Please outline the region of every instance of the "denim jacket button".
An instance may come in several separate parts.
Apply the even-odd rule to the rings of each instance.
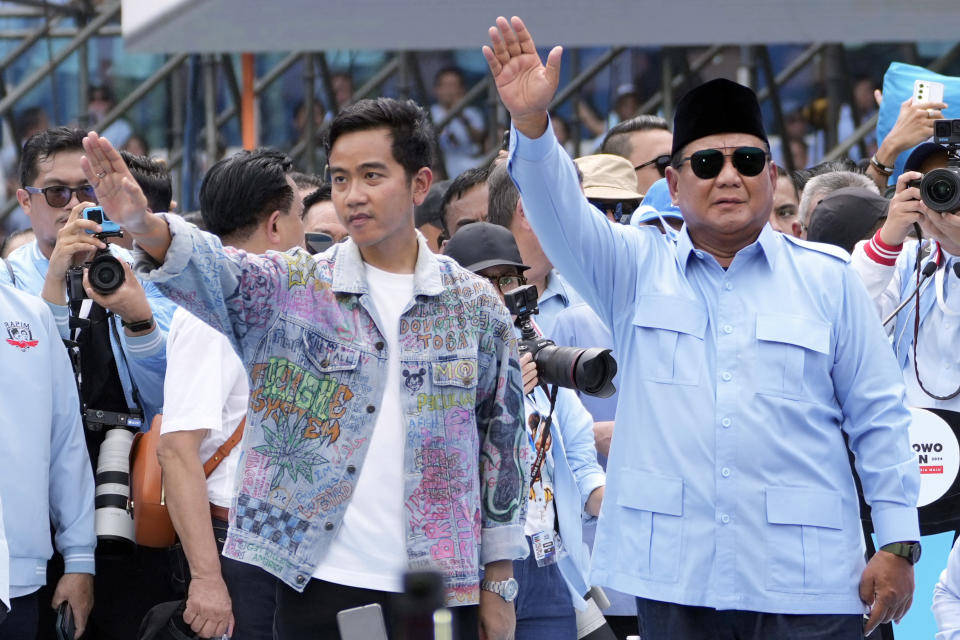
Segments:
[[[328,521],[324,525],[324,529],[328,531],[332,530],[334,528],[334,524],[333,523]]]
[[[367,413],[374,413],[375,411],[375,407],[372,405],[368,405],[366,408]]]
[[[379,341],[375,343],[375,347],[378,351],[382,351],[384,349],[385,345],[383,341]]]
[[[330,363],[329,360],[325,359],[320,363],[321,367],[325,368],[329,366]]]
[[[306,580],[305,576],[303,575],[297,575],[294,581],[298,584],[303,584]]]
[[[354,474],[356,471],[356,466],[351,464],[346,467],[346,471],[351,474]]]

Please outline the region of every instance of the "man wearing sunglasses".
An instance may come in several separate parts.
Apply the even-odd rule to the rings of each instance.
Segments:
[[[175,306],[150,283],[141,284],[130,268],[131,254],[111,243],[110,250],[124,267],[125,281],[115,292],[103,297],[85,283],[87,294],[96,305],[84,300],[79,306],[79,314],[90,321],[89,327],[78,330],[69,327],[70,310],[65,286],[67,269],[90,259],[96,249],[106,245],[92,235],[99,225],[81,217],[82,208],[96,204],[98,199],[81,168],[83,130],[59,127],[39,131],[25,141],[21,156],[18,200],[31,221],[36,239],[13,252],[8,259],[17,289],[42,297],[52,312],[63,339],[70,338],[79,343],[82,404],[89,408],[134,415],[142,411],[145,427],[163,405],[163,380],[166,368],[166,334]],[[138,548],[135,556],[109,556],[104,549],[97,552],[97,577],[83,587],[93,587],[95,604],[89,624],[93,634],[115,637],[133,637],[146,611],[157,603],[177,597],[170,585],[170,561],[166,550]],[[84,431],[92,465],[96,466],[104,431]],[[171,202],[168,194],[164,208]]]
[[[498,18],[484,53],[513,124],[509,169],[523,196],[528,218],[549,257],[612,330],[624,380],[608,464],[609,485],[595,541],[591,582],[636,596],[641,635],[645,640],[756,639],[790,637],[859,640],[881,623],[902,618],[912,602],[913,565],[919,554],[916,503],[920,476],[909,445],[902,379],[864,287],[841,253],[777,233],[768,226],[776,179],[757,98],[751,90],[726,80],[715,80],[692,90],[677,103],[668,185],[685,221],[676,242],[666,242],[656,229],[616,226],[595,213],[579,192],[573,168],[550,134],[547,109],[559,82],[561,48],[552,49],[544,66],[521,19]],[[843,434],[847,434],[881,549],[865,563],[858,503]]]
[[[644,195],[651,185],[657,180],[664,177],[666,168],[669,164],[672,136],[668,122],[659,116],[644,114],[619,123],[606,134],[601,149],[601,153],[619,155],[630,161],[636,174],[637,190]]]

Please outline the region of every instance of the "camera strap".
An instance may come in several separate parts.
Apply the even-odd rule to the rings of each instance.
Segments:
[[[917,355],[917,346],[921,319],[920,312],[920,293],[921,271],[920,267],[921,257],[918,246],[916,277],[917,285],[915,295],[913,333],[912,350],[914,369],[917,382],[922,391],[931,398],[940,401],[950,400],[960,395],[960,385],[951,394],[942,396],[933,393],[926,388],[920,376]],[[942,249],[937,242],[935,248],[931,249],[933,256],[930,264],[935,264],[938,271],[945,261]],[[939,284],[943,285],[943,279],[940,275]]]
[[[539,446],[535,446],[536,456],[533,464],[531,468],[531,487],[542,479],[542,467],[545,461],[548,440],[559,387],[553,384],[549,389],[544,385],[541,384],[541,388],[543,388],[549,397],[549,412],[543,422],[543,426],[539,441]]]
[[[126,367],[128,377],[131,387],[131,395],[136,409],[139,411],[142,418],[145,414],[139,391],[136,383],[125,352],[121,338],[117,329],[116,323],[113,319],[117,317],[111,310],[107,312],[109,325],[118,346],[119,351]]]

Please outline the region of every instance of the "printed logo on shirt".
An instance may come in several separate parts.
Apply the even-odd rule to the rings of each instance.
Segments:
[[[39,341],[33,338],[31,329],[29,324],[25,322],[15,321],[4,322],[4,326],[8,334],[7,343],[25,352],[28,349],[37,346]]]

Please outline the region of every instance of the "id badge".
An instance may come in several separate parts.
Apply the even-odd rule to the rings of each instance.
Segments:
[[[533,552],[538,567],[545,567],[556,563],[561,555],[563,550],[559,535],[552,531],[541,531],[531,536]]]

